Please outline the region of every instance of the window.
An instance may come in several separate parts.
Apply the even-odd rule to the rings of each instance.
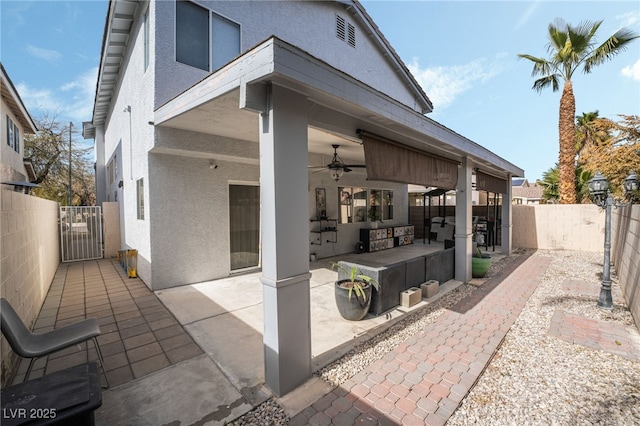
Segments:
[[[7,114],[6,118],[7,128],[7,145],[14,149],[18,154],[20,151],[20,131],[18,127],[11,119]]]
[[[9,116],[7,114],[6,118],[7,124],[7,145],[9,145],[12,149],[14,146],[14,127],[13,122]]]
[[[143,178],[136,180],[137,209],[137,219],[144,220],[144,187]]]
[[[350,187],[339,187],[339,207],[338,220],[339,224],[366,222],[367,220],[367,192],[366,188]]]
[[[383,219],[388,220],[393,219],[393,191],[383,190],[382,193],[382,207]]]
[[[150,45],[149,24],[149,10],[146,11],[144,18],[144,71],[148,70],[149,62],[150,48],[149,43]]]
[[[393,219],[393,191],[378,189],[370,189],[368,217],[370,221],[381,221]]]
[[[14,148],[15,152],[19,153],[20,151],[20,142],[19,138],[20,134],[19,128],[14,124]]]
[[[189,1],[180,0],[176,2],[176,61],[207,71],[212,71],[221,67],[240,53],[240,25],[229,20]]]

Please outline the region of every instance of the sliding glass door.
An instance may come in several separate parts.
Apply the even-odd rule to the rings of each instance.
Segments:
[[[231,271],[247,268],[259,266],[260,237],[260,197],[259,186],[241,185],[229,185],[230,233],[230,245]]]

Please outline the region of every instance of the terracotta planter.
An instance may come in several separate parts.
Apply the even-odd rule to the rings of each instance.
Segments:
[[[491,265],[491,257],[484,255],[482,258],[476,257],[472,257],[472,278],[481,278],[485,276]]]
[[[353,291],[350,300],[349,297],[349,288],[344,286],[345,282],[349,284],[350,280],[340,280],[335,282],[335,297],[338,310],[344,319],[351,321],[357,321],[363,319],[368,313],[371,301],[372,289],[372,285],[365,282],[358,282],[361,284],[365,294],[366,299],[364,302],[361,296],[356,296],[355,291]]]

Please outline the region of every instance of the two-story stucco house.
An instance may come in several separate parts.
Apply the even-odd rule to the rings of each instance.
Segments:
[[[0,128],[0,134],[3,135],[0,150],[0,182],[16,190],[28,192],[29,188],[36,185],[31,184],[35,179],[32,163],[24,157],[24,134],[33,134],[37,131],[37,127],[21,99],[4,66],[0,62],[2,103],[0,110],[2,114]]]
[[[150,1],[110,0],[106,22],[93,116],[84,126],[84,136],[95,140],[98,202],[116,201],[120,204],[122,245],[138,250],[138,275],[154,290],[223,277],[260,266],[263,284],[265,369],[266,384],[277,394],[286,393],[310,375],[309,254],[313,251],[319,258],[353,251],[361,228],[369,226],[367,211],[376,207],[387,225],[408,223],[407,183],[458,190],[455,239],[457,279],[468,281],[471,277],[471,181],[475,172],[478,188],[509,194],[511,176],[522,176],[524,171],[479,145],[426,117],[434,106],[358,1]],[[511,251],[510,202],[503,206],[502,250]],[[336,221],[323,226],[331,235],[314,235],[315,220],[325,216]],[[367,166],[327,168],[336,153],[345,164]]]

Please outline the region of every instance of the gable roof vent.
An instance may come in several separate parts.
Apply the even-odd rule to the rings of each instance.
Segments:
[[[352,24],[347,22],[342,16],[336,14],[336,36],[341,40],[347,42],[350,46],[354,47],[356,46],[355,35],[355,28]]]

